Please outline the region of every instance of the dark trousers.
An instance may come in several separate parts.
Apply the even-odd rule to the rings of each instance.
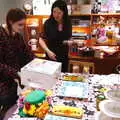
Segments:
[[[0,120],[3,120],[5,115],[9,108],[13,106],[15,103],[16,105],[17,98],[18,100],[17,91],[17,84],[16,83],[12,84],[12,85],[9,89],[8,87],[8,91],[7,89],[8,93],[3,95],[0,95],[0,106],[2,106],[2,109],[0,109]]]
[[[68,55],[62,55],[64,56],[60,55],[58,56],[56,56],[57,62],[61,62],[62,64],[62,72],[65,72],[63,73],[68,72]],[[52,60],[50,59],[49,59],[48,55],[46,53],[46,59],[48,60]]]
[[[65,72],[63,73],[68,72],[68,56],[67,55],[65,56],[57,56],[57,62],[61,62],[62,64],[62,72]]]
[[[17,84],[15,83],[13,83],[10,88],[8,88],[7,92],[8,90],[7,94],[0,96],[0,105],[9,105],[7,106],[14,105],[15,104],[18,97],[17,94]]]

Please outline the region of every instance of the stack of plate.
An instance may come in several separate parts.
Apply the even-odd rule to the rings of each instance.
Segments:
[[[23,85],[31,87],[36,88],[51,89],[56,83],[58,79],[58,78],[61,74],[61,68],[62,64],[58,62],[43,60],[45,59],[36,59],[38,58],[35,59],[26,65],[22,68],[21,69],[21,74],[20,72],[21,78],[21,82]]]
[[[102,102],[101,101],[99,108],[100,106],[101,113],[100,113],[98,118],[100,118],[97,120],[120,120],[120,90],[110,90],[106,92],[105,95],[108,100],[106,100]]]

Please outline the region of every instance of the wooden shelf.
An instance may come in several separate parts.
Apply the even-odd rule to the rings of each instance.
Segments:
[[[69,15],[70,17],[81,16],[120,16],[120,13],[102,13],[100,14],[77,14]]]
[[[69,65],[71,61],[74,61],[75,63],[79,62],[77,63],[82,62],[88,62],[92,63],[90,62],[94,63],[95,69],[95,74],[109,74],[113,73],[116,66],[120,64],[120,57],[111,57],[113,56],[109,57],[100,58],[92,57],[87,57],[73,56],[70,55],[69,58]],[[70,71],[72,71],[72,65],[70,68]]]
[[[69,59],[89,59],[87,58],[92,59],[94,58],[92,57],[85,57],[77,56],[73,55],[75,56],[69,54]]]
[[[83,16],[91,16],[91,14],[73,14],[68,16],[73,17],[78,16],[76,17]]]
[[[87,57],[77,56],[73,56],[69,54],[69,59],[80,60],[78,59],[85,60],[89,60],[87,59],[92,60],[94,59],[99,60],[103,60],[114,59],[118,58],[116,59],[120,59],[119,57],[109,57],[99,58],[92,56],[94,57]]]
[[[74,25],[71,27],[76,28],[90,28],[90,26],[76,26]]]
[[[82,16],[120,16],[120,13],[103,13],[99,14],[73,14],[68,16],[72,17],[79,16],[77,17]],[[49,18],[49,16],[47,15],[27,15],[27,18],[41,18],[39,17],[45,18]]]
[[[27,18],[49,18],[49,16],[45,15],[27,15]]]
[[[102,25],[100,24],[92,24],[92,26],[91,27],[97,26],[95,27]],[[113,25],[115,24],[105,24],[105,26],[108,26]],[[116,25],[120,26],[120,24],[118,24]]]
[[[102,23],[94,23],[91,25],[100,25]],[[114,24],[110,24],[104,23],[106,25],[112,25]],[[120,25],[120,24],[116,24],[119,25]]]
[[[120,16],[120,13],[102,13],[100,14],[90,14],[93,16]]]

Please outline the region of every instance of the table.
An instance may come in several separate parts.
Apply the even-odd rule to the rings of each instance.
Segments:
[[[82,107],[85,111],[85,113],[82,120],[96,120],[95,118],[97,113],[99,112],[96,109],[96,95],[98,95],[100,91],[99,92],[100,88],[113,89],[115,89],[119,87],[120,89],[120,75],[118,74],[102,75],[94,75],[92,74],[87,77],[89,86],[89,94],[88,101],[86,102],[81,101],[77,101],[73,102],[75,103],[77,107]],[[57,84],[53,88],[53,95],[51,97],[51,105],[61,104],[61,105],[63,104],[72,102],[72,100],[65,100],[61,97],[56,97],[56,94],[58,86],[61,84],[62,80],[59,80]],[[13,113],[11,118],[20,118],[17,113],[19,112],[16,109],[15,113]]]

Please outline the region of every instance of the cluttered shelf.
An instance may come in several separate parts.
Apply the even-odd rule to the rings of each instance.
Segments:
[[[72,14],[68,16],[72,17],[76,17],[77,15],[77,17],[82,16],[91,16],[91,14]]]
[[[79,47],[81,48],[77,47],[75,49],[75,47],[70,49],[69,54],[69,72],[74,72],[74,68],[77,68],[77,73],[82,72],[82,70],[84,67],[88,66],[93,69],[91,72],[91,73],[100,74],[108,74],[113,73],[116,67],[116,66],[120,64],[120,55],[119,46],[96,46],[92,47],[94,46],[90,46],[88,47]],[[103,64],[104,66],[104,71],[103,68]],[[82,66],[82,69],[81,68]]]
[[[85,67],[87,70],[88,68],[90,73],[100,74],[104,74],[106,75],[112,73],[116,73],[115,67],[116,68],[120,63],[120,58],[106,58],[102,59],[96,58],[92,57],[94,58],[88,57],[85,58],[81,57],[83,58],[79,57],[79,58],[77,57],[73,58],[73,57],[69,59],[69,68],[68,70],[70,73],[75,71],[76,73],[83,72],[84,72]]]
[[[120,13],[101,13],[99,14],[90,14],[93,16],[120,16]]]
[[[119,17],[120,15],[116,13],[117,14],[111,13],[112,14],[108,13],[110,14],[76,14],[70,15],[70,17],[72,24],[72,38],[76,40],[82,40],[89,41],[86,43],[93,45],[98,45],[105,46],[119,45],[119,28],[120,24],[119,21]],[[25,29],[26,34],[25,37],[28,42],[28,46],[30,46],[32,51],[36,51],[44,54],[44,52],[38,44],[38,39],[39,33],[40,34],[43,30],[43,25],[46,20],[49,17],[44,15],[43,16],[37,15],[28,15],[27,17]],[[31,41],[36,44],[37,47],[34,47],[30,44],[31,38],[33,38],[37,39],[36,41]],[[103,38],[103,33],[104,33],[104,37]],[[102,36],[102,37],[99,38],[99,36]],[[110,32],[113,31],[112,33]],[[116,23],[117,21],[117,25]],[[114,25],[114,29],[113,27]],[[111,38],[112,36],[112,40]],[[116,45],[115,43],[116,41]],[[106,33],[108,34],[105,34]],[[108,41],[110,42],[107,42]],[[96,44],[93,44],[94,43]]]

